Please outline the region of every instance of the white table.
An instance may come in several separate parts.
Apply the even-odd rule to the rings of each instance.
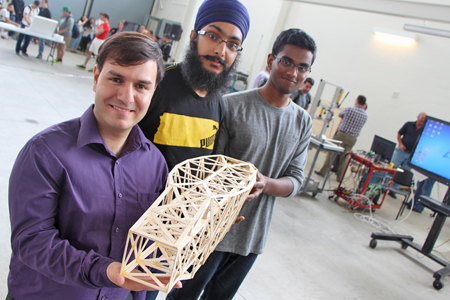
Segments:
[[[53,36],[45,35],[35,32],[29,30],[29,28],[21,28],[14,25],[3,22],[0,22],[0,28],[6,29],[12,31],[18,32],[27,35],[47,40],[51,42],[52,42],[50,52],[47,58],[47,62],[51,58],[53,58],[57,43],[64,44],[65,44],[64,39],[54,38]]]

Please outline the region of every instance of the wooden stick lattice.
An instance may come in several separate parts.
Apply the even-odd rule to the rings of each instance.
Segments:
[[[257,171],[252,164],[221,155],[199,157],[188,160],[175,166],[168,176],[166,189],[134,225],[130,228],[122,263],[122,276],[166,293],[171,290],[175,283],[179,280],[191,279],[232,226],[255,182]],[[134,271],[138,266],[141,272]],[[150,279],[156,282],[151,284]]]

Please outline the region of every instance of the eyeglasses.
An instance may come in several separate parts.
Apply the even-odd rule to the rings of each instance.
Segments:
[[[287,70],[289,70],[293,69],[295,65],[289,61],[279,58],[276,55],[272,54],[277,61],[278,61],[281,66]],[[304,74],[311,71],[311,68],[312,67],[299,65],[300,66],[296,66],[298,74]]]
[[[208,41],[212,42],[216,42],[220,44],[223,42],[225,42],[227,49],[232,52],[240,52],[244,49],[240,45],[234,42],[230,42],[226,40],[220,38],[216,35],[212,33],[205,31],[198,31],[197,33],[206,37]]]

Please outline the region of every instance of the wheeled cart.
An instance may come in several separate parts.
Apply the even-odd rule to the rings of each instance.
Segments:
[[[392,183],[392,179],[395,174],[396,170],[383,165],[375,164],[373,160],[364,154],[358,154],[350,152],[350,156],[343,175],[336,190],[336,197],[343,199],[355,208],[379,209],[383,203],[385,198]],[[347,172],[351,172],[358,185],[352,189],[348,189],[344,187],[344,179],[346,176]],[[371,199],[372,204],[367,201],[367,198]]]
[[[450,263],[436,256],[432,252],[434,246],[447,217],[450,216],[450,188],[449,188],[442,203],[427,196],[419,196],[419,203],[432,210],[436,213],[435,219],[426,239],[422,246],[413,242],[413,236],[378,233],[372,233],[371,239],[369,246],[374,249],[377,245],[377,240],[397,241],[401,243],[401,247],[405,249],[409,246],[429,258],[436,262],[444,267],[433,274],[434,279],[433,287],[438,290],[442,289],[443,285],[441,279],[446,276],[450,275]]]

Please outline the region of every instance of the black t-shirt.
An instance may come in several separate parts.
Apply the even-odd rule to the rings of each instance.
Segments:
[[[405,152],[411,152],[411,151],[414,146],[416,141],[419,136],[420,129],[416,129],[416,122],[406,122],[398,132],[402,137],[402,141],[406,149]]]
[[[164,78],[157,88],[154,94],[147,114],[139,124],[145,136],[157,146],[164,156],[168,165],[170,170],[177,164],[187,159],[212,154],[215,143],[216,134],[225,116],[225,107],[221,94],[208,95],[205,97],[200,97],[195,92],[186,82],[181,72],[182,64],[174,64],[166,67]]]
[[[13,4],[15,13],[16,15],[16,22],[20,24],[23,18],[23,11],[25,7],[25,4],[23,0],[13,0],[11,3]]]
[[[39,16],[40,16],[51,19],[51,13],[49,9],[47,8],[43,8],[41,7],[39,12]]]

